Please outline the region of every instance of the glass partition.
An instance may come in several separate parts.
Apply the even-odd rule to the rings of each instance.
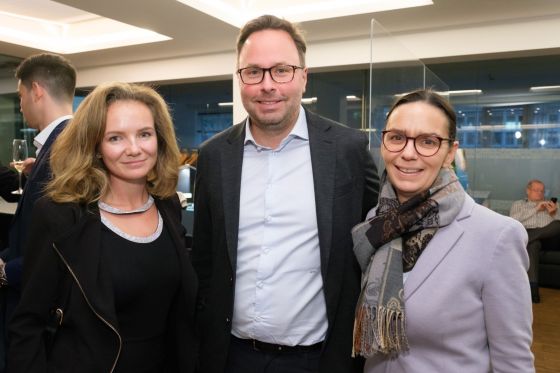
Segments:
[[[469,177],[473,189],[488,196],[488,204],[492,209],[507,215],[512,202],[526,197],[525,189],[528,181],[532,179],[539,179],[546,185],[545,200],[560,195],[560,169],[557,164],[560,157],[560,88],[543,93],[525,86],[514,92],[494,91],[489,87],[475,96],[452,97],[451,101],[455,107],[458,117],[458,136],[461,146],[465,151]]]
[[[380,132],[384,125],[387,112],[396,96],[416,88],[430,87],[447,95],[457,114],[457,135],[461,152],[456,161],[456,169],[465,188],[477,201],[500,213],[508,215],[512,202],[526,197],[525,188],[529,180],[538,179],[545,183],[545,199],[560,196],[560,168],[557,163],[560,158],[560,86],[553,76],[546,72],[555,71],[549,65],[557,66],[558,58],[553,56],[465,62],[453,64],[431,64],[429,69],[402,46],[397,37],[392,35],[373,19],[371,25],[370,99],[369,124],[370,138],[373,153],[379,160]],[[449,89],[446,82],[452,85]],[[444,81],[437,76],[444,77]]]
[[[386,116],[391,106],[397,97],[413,90],[423,88],[431,88],[447,96],[449,90],[448,86],[440,79],[406,48],[400,43],[399,39],[391,34],[379,23],[372,18],[370,34],[370,80],[369,84],[370,92],[368,127],[371,148],[380,172],[385,168],[380,160],[379,151],[381,144],[381,132],[385,125]]]

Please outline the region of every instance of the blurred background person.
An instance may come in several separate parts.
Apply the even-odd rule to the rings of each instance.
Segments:
[[[401,97],[390,109],[382,136],[381,154],[386,168],[382,181],[379,203],[368,215],[366,221],[353,228],[354,250],[363,271],[362,292],[357,306],[354,336],[354,352],[367,358],[364,373],[449,372],[475,373],[488,372],[534,372],[533,357],[530,348],[532,340],[532,311],[527,278],[528,257],[525,248],[528,236],[519,222],[478,205],[463,189],[451,167],[458,144],[456,140],[456,116],[448,102],[433,91],[419,90]]]
[[[529,254],[530,262],[528,273],[530,283],[532,299],[533,303],[540,303],[540,297],[538,285],[539,270],[539,257],[543,241],[551,240],[560,245],[560,216],[558,208],[557,200],[545,200],[545,186],[543,182],[534,178],[528,182],[526,190],[527,198],[522,200],[515,201],[512,205],[510,211],[510,216],[515,219],[521,222],[526,229],[528,234],[528,239],[527,250]]]
[[[15,76],[18,80],[18,92],[20,99],[20,110],[29,127],[40,131],[33,141],[37,150],[36,159],[27,160],[24,173],[28,174],[24,189],[10,227],[8,247],[0,253],[0,266],[4,263],[5,276],[4,289],[1,295],[3,306],[0,310],[0,351],[5,343],[6,325],[19,299],[20,291],[22,258],[24,254],[23,248],[28,235],[32,211],[36,201],[43,195],[45,186],[51,176],[51,172],[49,162],[51,147],[55,140],[65,127],[72,115],[72,108],[76,82],[76,71],[72,63],[63,57],[54,54],[44,53],[31,56],[23,60],[16,69]],[[4,364],[3,358],[0,362],[0,373]]]
[[[151,88],[127,83],[109,83],[98,87],[82,102],[74,118],[54,146],[51,158],[53,177],[47,188],[48,198],[41,199],[35,208],[24,266],[24,277],[22,297],[10,325],[9,372],[23,372],[191,372],[194,368],[194,341],[193,322],[196,290],[196,277],[190,263],[184,228],[180,223],[181,209],[175,189],[179,164],[179,152],[170,115],[163,99]],[[44,334],[45,329],[52,326],[49,315],[53,309],[59,309],[54,333]]]

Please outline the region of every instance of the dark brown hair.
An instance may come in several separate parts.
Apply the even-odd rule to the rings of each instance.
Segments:
[[[32,83],[37,82],[46,89],[51,97],[59,101],[66,102],[72,102],[74,95],[76,83],[76,70],[70,61],[63,57],[55,54],[45,53],[30,56],[22,61],[15,71],[15,76],[27,89],[31,89]]]
[[[237,54],[238,58],[244,44],[251,34],[259,31],[268,30],[281,30],[287,32],[294,42],[298,52],[301,66],[305,68],[305,63],[306,43],[303,35],[303,31],[299,28],[299,26],[288,21],[271,15],[264,15],[247,22],[240,31],[237,41]]]
[[[421,89],[406,94],[398,99],[393,105],[387,115],[387,121],[394,110],[398,107],[407,103],[420,102],[424,102],[440,110],[445,115],[448,120],[448,135],[450,139],[455,140],[457,131],[456,126],[456,114],[451,104],[443,97],[441,95],[430,89]]]

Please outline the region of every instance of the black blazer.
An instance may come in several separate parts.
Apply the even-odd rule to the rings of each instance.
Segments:
[[[50,158],[51,148],[55,140],[67,125],[68,120],[60,123],[51,133],[47,139],[34,163],[31,173],[28,175],[23,194],[18,204],[10,230],[9,244],[7,253],[4,258],[8,260],[12,260],[23,255],[23,249],[30,224],[32,211],[36,201],[43,195],[44,188],[51,178]]]
[[[100,257],[100,236],[102,224],[95,204],[87,211],[76,204],[59,204],[42,197],[35,208],[24,267],[22,297],[9,326],[9,339],[8,368],[11,373],[24,372],[68,372],[99,373],[112,371],[120,355],[121,343],[114,304],[114,295],[109,274]],[[174,241],[181,270],[181,289],[168,319],[166,355],[167,372],[193,372],[196,350],[194,334],[194,318],[197,282],[195,274],[190,262],[190,254],[186,245],[184,227],[180,224],[181,212],[178,198],[160,200],[156,198],[156,204],[164,222]],[[50,310],[57,307],[62,303],[67,303],[62,324],[52,348],[51,358],[47,361],[43,334]],[[60,294],[66,288],[70,285],[69,299],[60,303]]]
[[[365,134],[306,111],[315,192],[322,273],[328,320],[328,331],[323,347],[320,372],[345,373],[361,370],[360,363],[351,359],[354,310],[360,288],[360,271],[352,250],[351,228],[364,219],[368,211],[376,204],[379,184],[376,168],[371,154],[367,148],[368,140]],[[200,373],[223,373],[230,341],[236,266],[239,220],[239,201],[245,125],[244,121],[215,136],[202,145],[199,152],[195,190],[195,208],[193,238],[193,264],[200,280],[197,326],[201,337],[199,369]]]

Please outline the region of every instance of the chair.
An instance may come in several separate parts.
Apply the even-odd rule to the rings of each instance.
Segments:
[[[547,240],[543,240],[542,243],[539,261],[539,286],[543,287],[560,288],[560,239],[551,239]]]

